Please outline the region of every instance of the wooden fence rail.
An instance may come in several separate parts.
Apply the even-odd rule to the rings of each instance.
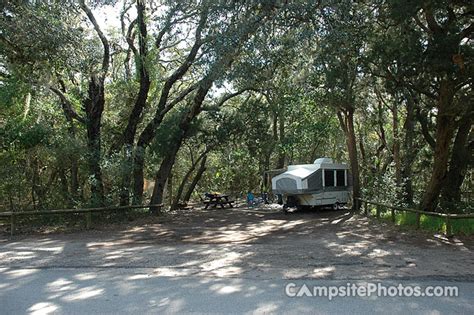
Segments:
[[[0,212],[0,217],[10,217],[10,234],[13,235],[16,229],[16,218],[22,216],[38,216],[51,215],[81,213],[85,213],[86,227],[88,230],[92,224],[92,213],[96,212],[117,211],[135,209],[141,209],[151,207],[155,207],[159,208],[163,207],[163,204],[155,204],[153,205],[137,205],[125,206],[103,207],[90,208],[76,209],[56,209],[50,210],[28,211],[21,211],[17,212],[13,211],[4,212]]]
[[[420,219],[422,215],[437,217],[441,218],[445,220],[446,228],[446,235],[452,235],[452,229],[451,220],[464,219],[474,219],[474,213],[464,214],[454,214],[434,212],[424,211],[416,209],[406,208],[395,206],[388,205],[373,201],[366,200],[361,198],[354,198],[356,209],[361,209],[361,205],[365,215],[368,217],[369,213],[367,205],[371,204],[376,206],[376,218],[380,217],[381,208],[386,208],[390,209],[391,213],[391,218],[392,222],[395,222],[395,211],[416,213],[416,227],[420,229]]]

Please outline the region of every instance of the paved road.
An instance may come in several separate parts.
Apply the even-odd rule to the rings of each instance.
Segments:
[[[369,297],[335,298],[331,301],[324,297],[286,297],[285,286],[289,283],[293,283],[300,288],[305,283],[308,287],[325,285],[332,286],[346,286],[347,281],[333,280],[266,280],[235,278],[181,277],[155,276],[153,270],[109,268],[103,269],[5,269],[0,272],[0,314],[47,314],[51,313],[74,314],[140,314],[144,313],[165,314],[199,313],[203,314],[214,313],[235,314],[233,313],[266,314],[283,313],[322,314],[338,312],[356,314],[378,313],[393,314],[474,314],[474,282],[424,281],[400,281],[405,285],[433,286],[438,285],[459,286],[459,296],[447,298]],[[383,280],[383,286],[398,285],[399,281]],[[360,284],[365,283],[360,281],[351,281]]]
[[[128,226],[99,227],[95,230],[66,234],[59,234],[9,237],[0,238],[0,314],[57,314],[186,313],[292,313],[296,311],[303,313],[395,313],[474,314],[474,265],[473,240],[469,238],[447,241],[419,232],[401,230],[390,225],[341,211],[285,215],[269,210],[243,211],[226,209],[226,211],[197,211],[140,222],[133,222]],[[304,283],[310,288],[315,285],[345,285],[349,282],[379,281],[384,285],[408,284],[429,285],[459,285],[459,296],[442,298],[361,297],[337,298],[331,301],[323,297],[308,297],[292,298],[285,295],[285,286],[293,280],[299,288]]]

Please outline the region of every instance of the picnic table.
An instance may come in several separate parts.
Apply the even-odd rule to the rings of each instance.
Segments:
[[[205,208],[206,210],[210,205],[214,208],[216,208],[219,204],[223,209],[225,205],[229,205],[230,209],[231,207],[232,209],[234,200],[229,200],[229,196],[224,194],[206,194],[207,200],[204,200]]]

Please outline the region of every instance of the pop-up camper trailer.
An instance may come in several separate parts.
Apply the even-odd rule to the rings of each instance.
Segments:
[[[352,188],[352,182],[348,165],[341,163],[334,163],[332,159],[328,158],[317,158],[313,164],[293,165],[289,165],[287,171],[279,175],[272,178],[272,189],[275,194],[281,194],[286,200],[285,207],[318,206],[332,206],[335,208],[348,203]]]

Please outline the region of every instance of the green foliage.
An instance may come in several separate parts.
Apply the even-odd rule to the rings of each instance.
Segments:
[[[196,59],[172,87],[164,108],[167,112],[154,130],[155,134],[145,153],[145,179],[153,179],[168,149],[181,140],[181,121],[189,111],[204,77],[214,80],[212,88],[182,141],[173,170],[174,191],[201,154],[207,157],[206,171],[198,184],[197,192],[218,191],[240,194],[250,190],[258,192],[269,188],[264,175],[265,171],[299,163],[310,163],[318,157],[327,156],[348,163],[346,140],[336,113],[348,109],[354,110],[355,130],[363,193],[366,198],[394,205],[418,204],[430,178],[435,152],[426,140],[436,135],[439,108],[437,104],[440,82],[449,79],[458,87],[452,112],[455,124],[469,112],[472,92],[472,36],[464,33],[472,21],[472,13],[463,2],[430,1],[425,4],[402,0],[366,1],[362,2],[329,0],[319,2],[299,1],[275,5],[270,1],[204,1],[158,1],[160,10],[155,10],[146,2],[147,57],[140,56],[137,25],[131,22],[136,10],[135,3],[123,13],[123,29],[113,28],[101,30],[109,41],[111,52],[110,67],[105,79],[105,107],[100,124],[101,157],[100,162],[107,202],[114,205],[125,188],[122,179],[131,173],[137,140],[147,124],[161,114],[158,104],[168,80],[184,65],[194,44],[199,18],[208,13]],[[43,208],[88,205],[91,194],[91,168],[86,159],[90,156],[84,104],[91,79],[102,62],[103,46],[95,30],[75,1],[9,1],[0,6],[0,151],[1,175],[5,180],[0,184],[1,203],[6,208]],[[151,84],[143,111],[139,117],[133,147],[114,151],[113,146],[120,142],[139,94],[141,66],[147,68]],[[410,100],[414,105],[412,146],[405,146],[408,133],[408,111]],[[467,212],[473,210],[470,200],[450,205],[452,211]],[[472,190],[472,164],[468,165],[462,191]],[[430,10],[443,31],[427,31],[430,26],[426,18]],[[107,4],[125,8],[123,1],[97,1],[91,6],[93,11]],[[410,152],[414,155],[407,176],[398,174]],[[443,229],[439,222],[422,219],[422,224],[437,230]],[[411,216],[397,217],[401,225],[411,224]],[[470,231],[471,220],[460,224],[459,231]],[[164,32],[160,48],[156,44],[160,30]],[[180,100],[180,96],[189,87],[196,88]],[[406,195],[409,184],[413,188],[414,197]],[[236,95],[221,104],[223,98],[237,91]],[[194,169],[185,186],[197,175]],[[394,161],[397,152],[401,162]],[[165,107],[176,101],[173,108]]]
[[[38,123],[34,123],[22,121],[17,121],[15,122],[10,122],[0,129],[0,136],[4,142],[1,146],[5,148],[9,146],[18,149],[28,149],[33,148],[39,145],[46,145],[48,141],[48,136],[50,131],[47,127],[42,124]]]
[[[7,77],[1,81],[0,86],[0,107],[3,113],[7,113],[16,104],[21,103],[30,91],[31,93],[31,85],[26,84],[16,77],[12,75]]]
[[[420,227],[421,229],[429,232],[446,233],[446,220],[442,218],[424,215],[421,215],[420,220]],[[452,233],[458,235],[470,235],[474,234],[474,219],[458,219],[454,220],[451,220],[452,229]],[[396,211],[395,220],[395,224],[403,228],[416,228],[417,223],[417,216],[415,213],[407,212]],[[385,221],[391,221],[391,215],[389,211],[381,212],[380,218]],[[371,213],[375,216],[375,209],[372,208]]]
[[[2,62],[9,62],[9,72],[13,68],[24,76],[25,81],[34,82],[39,77],[48,76],[52,66],[57,69],[74,66],[78,57],[79,48],[83,37],[82,28],[76,26],[79,21],[73,2],[55,1],[44,2],[40,1],[29,2],[25,1],[11,1],[5,3],[0,9],[0,27],[2,31],[0,43],[0,53],[4,58]]]

